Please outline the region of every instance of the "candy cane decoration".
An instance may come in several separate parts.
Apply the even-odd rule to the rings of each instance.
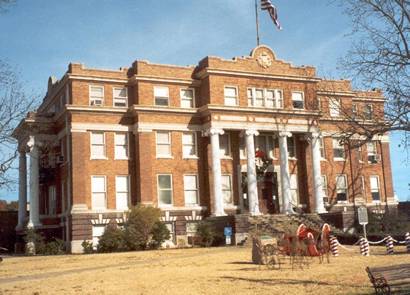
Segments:
[[[405,241],[408,254],[409,252],[410,254],[410,234],[408,231],[405,235]]]
[[[390,236],[389,235],[386,239],[386,248],[387,254],[392,255],[390,254],[394,254],[394,247],[393,243],[394,241],[392,237]]]
[[[333,256],[337,257],[338,255],[339,257],[338,247],[339,243],[336,237],[332,235],[331,237],[330,235],[330,250]]]
[[[367,240],[368,239],[363,238],[362,236],[359,241],[360,245],[360,251],[361,255],[365,256],[369,256],[369,244]]]

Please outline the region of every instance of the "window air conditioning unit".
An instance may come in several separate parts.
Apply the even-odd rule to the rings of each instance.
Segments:
[[[56,157],[56,162],[57,164],[61,164],[64,163],[64,156],[60,155]]]
[[[372,163],[373,164],[380,162],[381,158],[380,155],[369,155],[368,158],[368,162]]]
[[[102,100],[96,99],[91,101],[91,106],[101,106],[102,104]]]

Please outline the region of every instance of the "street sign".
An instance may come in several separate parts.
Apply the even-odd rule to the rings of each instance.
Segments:
[[[224,227],[224,233],[226,240],[226,245],[231,245],[232,241],[231,242],[232,231],[232,227]]]
[[[359,224],[364,225],[368,224],[368,219],[367,208],[363,206],[358,208],[358,216]]]

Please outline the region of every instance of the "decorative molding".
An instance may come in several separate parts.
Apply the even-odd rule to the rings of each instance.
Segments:
[[[82,76],[78,75],[68,74],[68,79],[73,80],[80,80],[98,82],[105,82],[120,83],[127,84],[129,80],[127,79],[117,79],[101,77]]]
[[[198,221],[202,220],[202,216],[201,215],[197,215],[197,212],[193,210],[191,213],[191,216],[185,216],[185,220],[188,221]]]
[[[112,124],[98,123],[84,123],[74,122],[72,123],[71,124],[71,132],[77,132],[98,131],[103,131],[130,132],[133,130],[133,126],[131,125]]]
[[[137,111],[157,112],[162,113],[172,113],[191,114],[195,114],[197,113],[199,109],[197,108],[182,108],[176,107],[156,106],[152,106],[136,105],[132,105],[130,110]]]
[[[185,85],[200,86],[201,82],[202,81],[191,79],[187,79],[169,78],[163,77],[147,76],[143,76],[135,75],[129,80],[131,84],[135,84],[139,81],[145,82],[149,82],[170,83],[181,84]]]
[[[178,216],[170,216],[170,211],[165,211],[165,216],[163,216],[161,217],[161,221],[166,222],[172,222],[176,221],[177,217]]]
[[[92,219],[90,220],[93,225],[106,225],[110,223],[110,219],[105,219],[103,218],[103,214],[101,213],[99,213],[97,219]]]
[[[82,106],[66,105],[67,110],[70,111],[82,111],[86,112],[109,113],[120,113],[124,114],[128,112],[128,108],[111,107],[97,106]]]

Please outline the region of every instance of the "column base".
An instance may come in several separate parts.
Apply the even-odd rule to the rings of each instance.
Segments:
[[[319,209],[315,209],[315,213],[320,214],[327,213],[327,210],[324,208],[317,208]]]
[[[38,221],[39,222],[31,222],[31,221],[27,224],[27,228],[32,228],[30,229],[35,228],[37,228],[43,225],[42,224],[42,223]]]
[[[211,216],[214,217],[227,216],[227,215],[224,211],[223,213],[219,212],[217,213],[212,213]]]

